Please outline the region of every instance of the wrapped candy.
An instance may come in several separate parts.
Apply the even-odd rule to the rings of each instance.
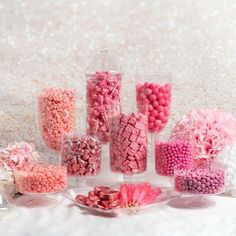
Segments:
[[[107,49],[102,49],[94,60],[92,64],[88,67],[86,77],[87,75],[87,133],[90,135],[97,136],[101,142],[106,143],[109,141],[109,133],[108,114],[109,106],[112,104],[118,107],[120,102],[121,80],[121,73],[118,68],[116,64],[112,55],[108,53]]]
[[[23,142],[16,143],[12,145],[10,145],[4,148],[0,148],[0,167],[4,168],[9,171],[11,171],[16,167],[22,167],[30,163],[34,163],[40,160],[40,158],[38,154],[35,150],[35,148],[33,144],[25,143],[27,142],[21,141]]]
[[[229,113],[224,112],[217,109],[203,109],[199,110],[194,110],[185,116],[177,123],[172,131],[172,138],[180,138],[185,139],[191,141],[194,145],[194,150],[196,160],[202,159],[209,160],[213,160],[220,151],[227,145],[234,143],[236,140],[236,119]]]

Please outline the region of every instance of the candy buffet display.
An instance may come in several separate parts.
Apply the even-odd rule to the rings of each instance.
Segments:
[[[145,114],[139,113],[134,113],[128,114],[120,113],[119,115],[115,115],[111,118],[110,127],[110,165],[112,171],[127,174],[143,173],[146,169],[147,163],[147,118]]]
[[[67,176],[66,169],[65,167],[50,165],[47,166],[43,164],[33,164],[35,165],[30,165],[26,166],[23,168],[14,170],[14,177],[16,185],[17,190],[21,193],[25,194],[40,193],[53,193],[62,191],[66,189],[67,187]]]
[[[109,134],[108,113],[109,105],[114,105],[119,106],[120,101],[121,79],[121,73],[118,69],[112,55],[110,55],[106,49],[102,49],[100,53],[95,59],[88,69],[87,78],[87,117],[88,129],[87,131],[89,135],[94,135],[98,137],[102,142],[107,143],[109,140]]]
[[[156,173],[165,176],[173,176],[174,174],[174,167],[181,164],[183,168],[189,169],[188,168],[192,167],[194,155],[192,145],[189,141],[181,140],[174,140],[166,142],[162,142],[158,140],[156,140],[155,145],[155,165]]]
[[[225,172],[224,170],[220,168],[207,167],[201,168],[202,167],[197,167],[194,169],[188,169],[176,168],[174,174],[174,186],[175,190],[181,193],[200,194],[217,194],[223,192],[225,184]]]
[[[226,191],[230,192],[231,196],[236,197],[236,144],[232,144],[234,145],[229,145],[224,148],[217,156],[217,162],[219,162],[225,168],[226,174],[225,187]]]
[[[61,146],[61,141],[64,133],[66,133],[74,131],[76,123],[76,93],[74,89],[58,88],[45,88],[41,93],[39,97],[39,120],[41,133],[44,141],[49,147],[56,150],[60,150]]]
[[[146,103],[148,106],[148,128],[150,132],[160,132],[166,125],[168,121],[170,111],[171,99],[171,92],[170,75],[143,75],[142,79],[147,81],[143,83],[138,82],[136,86],[136,97],[137,103]]]
[[[236,142],[236,120],[234,116],[229,113],[224,112],[217,109],[202,109],[198,110],[194,110],[185,116],[177,123],[172,131],[172,138],[182,138],[186,140],[190,140],[194,146],[195,159],[198,160],[203,159],[207,160],[212,161],[216,156],[224,147],[228,145]]]
[[[67,172],[69,176],[89,176],[96,175],[100,173],[101,165],[101,142],[96,138],[91,136],[85,135],[79,135],[72,133],[74,134],[65,134],[63,138],[62,145],[62,153],[61,155],[62,165],[67,168]]]

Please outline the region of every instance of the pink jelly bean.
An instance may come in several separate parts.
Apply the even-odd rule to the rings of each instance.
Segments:
[[[137,173],[141,173],[146,170],[147,160],[147,117],[139,113],[134,113],[127,115],[122,113],[118,115],[111,118],[110,135],[110,162],[111,170],[116,172],[120,172],[126,174]]]
[[[39,111],[40,127],[43,139],[48,146],[53,149],[59,150],[61,146],[61,140],[64,133],[71,132],[75,129],[76,111],[76,99],[75,90],[71,89],[55,88],[48,88],[43,90],[39,97]]]
[[[145,82],[144,84],[138,84],[136,88],[136,99],[138,104],[143,103],[148,104],[148,118],[151,116],[156,118],[154,122],[152,118],[148,120],[149,124],[148,123],[149,131],[154,132],[159,132],[164,128],[168,121],[170,107],[171,99],[171,85],[169,84],[162,86],[158,84]],[[140,91],[142,91],[142,96],[140,96]],[[162,121],[160,122],[157,121]]]
[[[69,134],[64,136],[62,146],[62,165],[66,167],[69,176],[89,176],[96,175],[100,173],[101,165],[101,143],[95,138],[88,136],[79,136],[75,134]]]
[[[100,140],[105,143],[109,141],[108,117],[108,111],[110,104],[115,105],[119,108],[120,97],[120,93],[121,73],[114,73],[107,71],[102,72],[96,72],[92,74],[89,74],[89,78],[87,82],[87,112],[88,134],[97,136]],[[97,112],[95,113],[92,112],[95,108]],[[96,98],[93,96],[96,95]],[[119,109],[116,111],[119,112]],[[145,94],[144,97],[145,99]]]
[[[173,176],[174,172],[174,167],[181,164],[182,166],[186,168],[190,168],[193,164],[193,152],[192,145],[187,141],[178,140],[176,141],[167,142],[165,143],[156,141],[155,146],[155,168],[157,173],[161,175],[168,176]]]

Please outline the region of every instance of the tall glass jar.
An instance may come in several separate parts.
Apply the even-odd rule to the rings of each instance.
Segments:
[[[76,93],[74,89],[60,88],[45,88],[40,94],[38,102],[39,102],[39,123],[42,137],[47,146],[55,150],[60,150],[61,146],[61,141],[64,133],[68,133],[75,130],[76,120]]]
[[[137,74],[135,80],[136,78],[136,97],[137,103],[146,103],[148,106],[148,128],[149,132],[154,133],[159,133],[166,125],[168,121],[170,113],[171,97],[171,92],[172,88],[171,83],[171,74]]]
[[[121,71],[117,66],[112,55],[107,52],[109,51],[105,48],[100,51],[100,52],[94,60],[92,64],[88,67],[86,75],[87,77],[87,133],[90,135],[97,136],[102,143],[107,143],[109,140],[108,110],[110,104],[120,104],[121,78]]]
[[[141,173],[145,171],[147,167],[147,139],[148,127],[146,111],[147,106],[144,104],[139,104],[137,109],[131,105],[130,109],[126,109],[122,106],[122,112],[117,113],[115,109],[115,112],[111,112],[110,121],[110,166],[112,171],[129,175]],[[114,111],[112,108],[111,111]]]

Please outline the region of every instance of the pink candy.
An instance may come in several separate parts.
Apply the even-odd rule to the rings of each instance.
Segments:
[[[174,167],[181,164],[182,167],[187,169],[193,165],[193,150],[191,145],[188,141],[176,140],[178,141],[173,141],[165,143],[156,141],[155,146],[155,168],[157,173],[161,175],[168,176],[173,176],[174,172]]]
[[[166,83],[163,87],[158,84],[145,82],[144,84],[138,84],[136,87],[136,98],[137,102],[142,104],[144,103],[148,104],[148,125],[149,131],[154,132],[160,132],[165,126],[167,124],[169,115],[171,99],[171,85]]]
[[[30,165],[20,170],[14,170],[14,175],[17,188],[18,191],[22,193],[49,193],[63,191],[67,186],[67,176],[66,169],[65,167],[50,165],[46,166],[37,164],[35,165]]]
[[[59,88],[49,88],[43,90],[39,97],[39,106],[40,126],[42,135],[45,142],[50,148],[54,149],[59,150],[61,146],[61,140],[64,133],[71,132],[75,129],[76,111],[76,99],[75,90]]]
[[[119,172],[127,174],[138,173],[144,172],[146,170],[147,160],[147,118],[143,115],[139,113],[137,114],[133,113],[129,115],[121,114],[111,118],[110,137],[110,162],[112,171]]]
[[[215,194],[220,192],[223,190],[225,183],[225,175],[223,170],[221,169],[215,169],[211,170],[207,168],[203,168],[205,169],[187,170],[179,170],[175,171],[175,173],[174,182],[176,191],[180,192],[184,192],[196,194]]]
[[[88,136],[84,136],[80,137],[76,135],[65,135],[62,146],[62,165],[67,168],[68,175],[73,176],[90,176],[95,175],[100,173],[101,163],[101,143],[97,139]]]
[[[108,71],[102,72],[97,72],[88,76],[91,76],[87,82],[87,114],[88,130],[88,134],[97,136],[101,141],[105,143],[109,141],[108,113],[109,105],[113,104],[114,105],[120,103],[120,92],[121,74],[117,73],[113,73]]]

